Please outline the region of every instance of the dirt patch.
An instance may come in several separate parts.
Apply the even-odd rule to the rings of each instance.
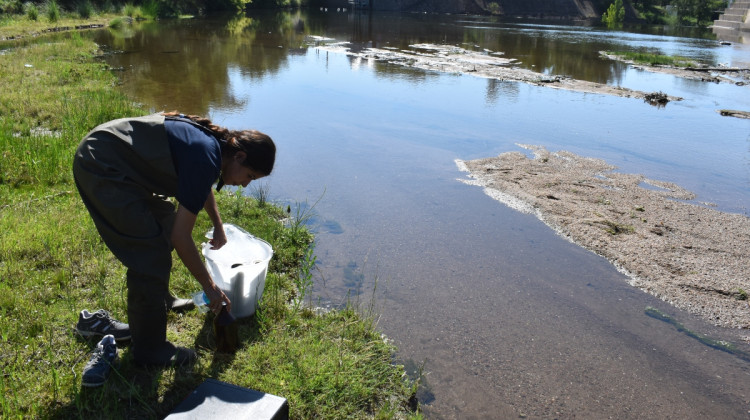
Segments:
[[[631,284],[680,308],[699,315],[715,325],[736,328],[750,328],[750,306],[747,301],[750,290],[750,219],[743,215],[724,213],[705,206],[687,202],[695,198],[692,193],[674,184],[647,179],[642,175],[615,173],[615,167],[601,160],[583,157],[564,151],[551,153],[541,146],[521,146],[534,151],[532,159],[520,152],[505,153],[493,158],[456,162],[461,169],[470,172],[470,179],[463,182],[484,187],[487,194],[517,210],[534,214],[564,237],[605,257],[629,277]]]

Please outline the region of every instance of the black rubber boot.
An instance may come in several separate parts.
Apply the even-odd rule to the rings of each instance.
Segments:
[[[175,346],[166,340],[159,348],[154,350],[149,356],[144,359],[135,360],[135,363],[140,366],[167,367],[189,366],[193,364],[197,361],[197,354],[194,350],[182,347]]]
[[[166,340],[167,308],[164,296],[168,295],[167,282],[156,277],[145,275],[128,270],[127,278],[128,282],[128,317],[131,333],[131,341],[130,350],[137,365],[148,366],[175,366],[191,364],[197,359],[196,353],[190,349],[177,347]]]

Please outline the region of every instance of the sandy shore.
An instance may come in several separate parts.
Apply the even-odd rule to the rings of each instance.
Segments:
[[[694,198],[693,194],[674,184],[647,179],[640,175],[615,173],[616,168],[601,160],[582,157],[563,151],[552,153],[540,146],[521,146],[534,151],[533,160],[520,152],[508,152],[492,158],[457,162],[459,168],[470,173],[466,183],[483,187],[487,194],[517,210],[534,214],[564,237],[605,257],[630,278],[631,284],[680,308],[699,315],[709,322],[724,327],[750,329],[750,308],[748,297],[750,289],[750,219],[743,215],[724,213],[711,208],[686,202]]]

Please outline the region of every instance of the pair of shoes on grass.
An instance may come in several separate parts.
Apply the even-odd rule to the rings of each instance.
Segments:
[[[129,325],[112,318],[108,312],[102,309],[92,313],[85,309],[79,313],[79,318],[75,329],[82,337],[103,337],[96,349],[89,364],[100,365],[94,362],[94,358],[101,359],[97,352],[100,344],[105,343],[110,339],[119,342],[129,340],[131,336]],[[175,346],[167,341],[144,360],[136,360],[136,365],[147,366],[159,366],[163,367],[174,366],[185,366],[193,364],[198,359],[195,350]],[[185,308],[184,302],[175,298],[173,309],[177,307]],[[92,374],[96,378],[101,377],[100,370],[104,371],[104,367],[97,367]],[[84,386],[97,386],[104,382],[103,378],[97,385],[98,379],[91,380],[96,385],[86,385],[84,381]],[[84,375],[90,367],[88,364],[84,371]]]
[[[108,312],[102,309],[92,313],[85,309],[79,313],[79,318],[75,328],[82,337],[102,337],[93,352],[89,361],[83,369],[82,386],[87,387],[97,387],[103,385],[110,373],[112,366],[117,361],[117,350],[116,341],[122,341],[130,339],[130,330],[129,325],[112,318]]]

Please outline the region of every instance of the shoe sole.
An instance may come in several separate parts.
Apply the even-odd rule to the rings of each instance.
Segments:
[[[82,384],[80,384],[84,387],[88,387],[90,388],[102,386],[106,381],[106,378],[104,381],[93,383],[95,382],[82,382]]]

